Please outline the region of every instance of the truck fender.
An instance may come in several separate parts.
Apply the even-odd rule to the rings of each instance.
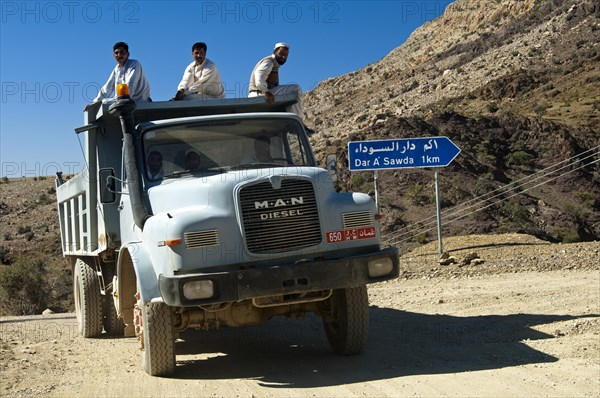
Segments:
[[[158,279],[154,271],[150,257],[147,250],[141,242],[133,242],[122,246],[119,252],[117,267],[117,278],[115,303],[119,313],[133,306],[136,301],[134,297],[139,286],[141,299],[144,304],[153,301],[162,301],[158,285]]]

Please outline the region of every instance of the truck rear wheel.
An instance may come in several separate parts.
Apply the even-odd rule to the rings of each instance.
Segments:
[[[175,356],[172,314],[170,308],[163,303],[149,303],[143,304],[142,317],[143,370],[151,376],[165,376],[174,373],[176,364]]]
[[[368,333],[369,315],[368,295],[366,285],[352,288],[334,290],[332,296],[327,300],[323,320],[325,331],[329,342],[334,352],[341,355],[352,355],[360,353],[366,341]]]
[[[84,337],[96,337],[101,335],[103,327],[103,314],[102,297],[98,277],[93,267],[88,264],[83,259],[77,259],[75,265],[73,282],[75,307],[78,324],[79,333]]]

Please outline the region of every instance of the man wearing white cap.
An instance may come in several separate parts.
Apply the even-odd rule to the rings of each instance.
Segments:
[[[302,118],[302,110],[300,101],[301,89],[298,84],[294,84],[280,85],[278,71],[280,66],[286,63],[289,51],[288,44],[280,42],[275,45],[273,53],[259,61],[254,68],[251,75],[249,85],[249,97],[264,96],[267,103],[274,103],[274,95],[279,94],[297,93],[298,102],[290,106],[287,110],[296,114]]]

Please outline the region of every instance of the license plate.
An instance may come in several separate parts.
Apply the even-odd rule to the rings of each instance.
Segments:
[[[376,238],[376,230],[374,226],[373,227],[369,227],[349,229],[333,231],[326,232],[326,240],[328,244],[341,242]]]

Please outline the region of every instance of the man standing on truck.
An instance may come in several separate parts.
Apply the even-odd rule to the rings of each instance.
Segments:
[[[178,90],[174,98],[176,100],[187,100],[213,98],[224,98],[224,90],[219,72],[215,64],[210,60],[206,58],[207,46],[204,42],[197,42],[192,47],[192,56],[194,60],[185,70],[181,82],[179,83]]]
[[[118,63],[111,73],[106,83],[100,90],[93,102],[101,101],[104,103],[110,103],[114,101],[113,92],[116,92],[116,85],[123,83],[128,85],[131,99],[137,102],[150,102],[150,87],[147,79],[144,74],[141,64],[137,60],[129,59],[129,48],[127,43],[121,42],[116,42],[113,47],[113,56]]]
[[[297,93],[298,102],[290,106],[287,110],[302,117],[302,110],[300,101],[300,97],[302,93],[299,85],[295,84],[279,85],[279,79],[278,70],[287,60],[289,52],[289,45],[284,42],[276,43],[272,54],[261,59],[255,66],[250,77],[249,88],[249,97],[264,96],[268,104],[274,103],[274,94],[286,94]]]

